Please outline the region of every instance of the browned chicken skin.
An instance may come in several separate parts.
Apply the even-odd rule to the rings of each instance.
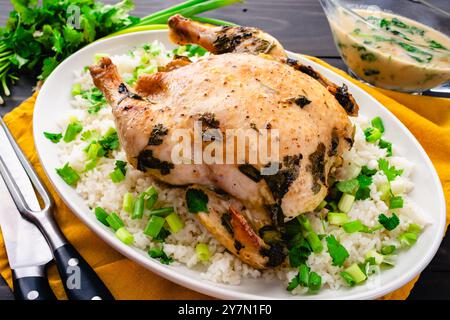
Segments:
[[[198,213],[197,218],[228,250],[255,268],[273,267],[283,262],[284,256],[282,243],[266,243],[262,231],[280,232],[284,220],[315,209],[327,194],[328,178],[332,168],[339,165],[343,151],[351,147],[354,130],[347,114],[356,115],[359,108],[345,87],[337,87],[312,69],[286,57],[285,51],[275,39],[261,57],[257,39],[272,39],[269,35],[252,28],[213,28],[176,16],[169,20],[172,38],[179,43],[194,42],[213,52],[224,53],[217,46],[218,37],[223,36],[233,43],[232,53],[209,56],[194,63],[181,60],[154,74],[141,76],[136,85],[135,93],[123,83],[109,58],[102,58],[99,64],[90,68],[95,85],[103,92],[112,108],[121,143],[132,165],[171,185],[190,185],[205,192],[209,199],[209,213]],[[280,170],[274,175],[263,176],[258,173],[269,163],[219,164],[172,164],[171,151],[177,142],[169,137],[177,129],[193,130],[194,121],[201,121],[203,126],[224,131],[228,129],[277,129],[279,133]],[[217,188],[232,196],[225,199],[215,193]],[[251,34],[238,41],[231,39],[243,32]],[[204,147],[213,142],[204,142]]]

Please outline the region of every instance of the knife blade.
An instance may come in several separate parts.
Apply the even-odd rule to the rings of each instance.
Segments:
[[[45,265],[53,259],[51,251],[45,239],[39,230],[32,224],[22,218],[15,205],[2,178],[0,178],[0,224],[10,266],[13,271],[14,284],[16,297],[21,298],[21,294],[25,294],[24,299],[32,299],[55,298],[48,285],[45,274]],[[34,210],[39,210],[40,206],[32,185],[28,177],[22,167],[20,166],[19,161],[6,136],[4,130],[0,126],[0,155],[5,162],[12,168],[13,175],[15,180],[20,187],[30,208]],[[42,284],[47,287],[40,288]],[[38,285],[39,288],[33,288]]]

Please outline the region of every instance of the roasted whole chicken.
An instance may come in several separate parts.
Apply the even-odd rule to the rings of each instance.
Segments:
[[[104,56],[97,65],[89,67],[95,84],[105,95],[112,108],[121,143],[132,165],[165,183],[176,186],[186,186],[186,192],[201,192],[208,197],[208,212],[199,212],[196,216],[224,247],[249,265],[261,269],[274,267],[283,263],[286,255],[282,237],[284,222],[306,212],[313,211],[327,195],[329,177],[342,161],[342,153],[353,145],[354,128],[348,117],[357,115],[358,107],[345,85],[340,87],[330,82],[311,68],[287,57],[285,50],[277,40],[258,29],[245,27],[215,27],[195,22],[177,15],[169,19],[170,39],[177,44],[197,44],[210,51],[210,55],[193,62],[185,58],[177,57],[157,73],[140,76],[134,89],[124,83],[110,59]],[[270,164],[265,162],[224,164],[190,163],[174,164],[171,157],[172,150],[178,142],[169,136],[178,129],[194,130],[194,121],[201,121],[202,130],[213,129],[220,132],[237,128],[278,130],[279,159],[276,174],[262,175],[261,170]],[[204,139],[203,146],[213,143],[215,139]]]

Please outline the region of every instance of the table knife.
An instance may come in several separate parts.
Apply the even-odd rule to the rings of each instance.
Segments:
[[[32,224],[22,218],[15,205],[2,178],[0,176],[0,224],[10,266],[12,270],[14,297],[19,300],[54,300],[56,298],[48,283],[46,272],[46,266],[53,258],[49,247],[45,239],[37,228]],[[13,168],[17,168],[19,162],[13,151],[11,146],[5,141],[6,137],[4,131],[0,129],[0,154],[7,163]],[[34,195],[34,191],[31,183],[25,173],[23,170],[13,170],[14,177],[26,195]],[[26,200],[30,207],[34,209],[39,209],[39,204],[36,196],[27,196]]]

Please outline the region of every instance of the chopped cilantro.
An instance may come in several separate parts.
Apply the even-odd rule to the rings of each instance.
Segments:
[[[109,156],[111,151],[113,150],[117,150],[119,147],[119,139],[116,130],[111,128],[98,142],[102,147],[105,152],[105,156]]]
[[[392,156],[392,143],[384,140],[382,139],[380,139],[379,142],[379,147],[383,149],[386,149],[387,153],[386,153],[388,157]]]
[[[366,166],[363,166],[361,170],[361,173],[366,176],[371,176],[376,174],[377,170],[375,169],[370,169]]]
[[[62,138],[63,137],[61,133],[52,133],[44,132],[44,136],[48,139],[54,143],[58,143]]]
[[[203,190],[190,188],[191,189],[188,189],[185,196],[188,209],[189,212],[192,213],[204,212],[208,212],[207,203],[208,205],[208,196],[202,191]]]
[[[339,243],[339,241],[332,235],[326,237],[326,240],[328,248],[328,252],[330,255],[332,259],[332,265],[335,266],[342,266],[344,262],[349,256],[349,254],[345,247]]]
[[[291,267],[297,267],[306,262],[307,258],[308,258],[312,251],[312,250],[308,242],[304,238],[301,233],[298,233],[290,242],[291,247],[289,250],[289,254],[288,254]]]
[[[390,231],[394,230],[399,224],[400,223],[400,219],[398,217],[394,212],[393,215],[391,217],[387,217],[385,214],[381,214],[378,216],[378,220],[381,225],[383,225],[384,228]]]
[[[288,291],[292,291],[299,286],[306,287],[308,288],[310,293],[314,293],[320,290],[322,282],[321,276],[314,272],[310,272],[310,268],[305,264],[299,265],[299,270],[296,276],[293,277],[290,281],[287,288]]]
[[[379,159],[378,161],[379,169],[383,171],[389,181],[393,181],[396,177],[401,175],[403,172],[403,170],[399,169],[398,171],[394,166],[390,166],[388,161],[385,159]]]
[[[153,248],[148,250],[148,253],[150,257],[157,259],[163,264],[167,264],[167,265],[174,261],[173,260],[171,257],[170,257],[164,252],[163,247],[159,247],[161,248]]]

